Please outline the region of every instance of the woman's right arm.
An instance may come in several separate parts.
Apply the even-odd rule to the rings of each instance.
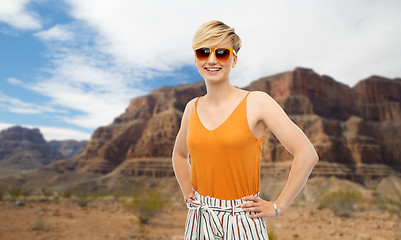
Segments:
[[[190,196],[192,197],[193,192],[193,188],[190,179],[190,170],[189,157],[189,153],[187,145],[187,129],[189,117],[194,105],[194,99],[187,103],[181,121],[181,125],[175,141],[172,156],[172,162],[176,178],[180,186],[184,199],[187,200]]]

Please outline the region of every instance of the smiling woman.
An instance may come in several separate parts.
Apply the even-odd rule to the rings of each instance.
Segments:
[[[185,230],[185,239],[268,239],[265,217],[277,217],[287,209],[303,187],[318,159],[317,155],[311,143],[301,130],[292,122],[277,103],[265,92],[249,92],[232,86],[229,79],[231,69],[235,68],[238,60],[238,53],[241,47],[241,40],[232,28],[219,21],[211,21],[202,25],[196,33],[193,40],[193,47],[195,54],[195,63],[206,84],[207,94],[192,100],[186,105],[174,147],[172,159],[175,173],[189,210]],[[271,131],[294,157],[292,168],[287,184],[278,198],[273,202],[259,198],[260,178],[260,165],[263,142],[267,131]]]

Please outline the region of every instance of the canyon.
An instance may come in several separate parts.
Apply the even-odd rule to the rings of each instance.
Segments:
[[[367,181],[377,179],[390,175],[400,176],[401,160],[401,78],[391,79],[374,75],[360,81],[352,88],[326,75],[319,75],[311,69],[298,67],[291,71],[277,74],[259,79],[249,84],[245,89],[251,91],[264,91],[275,99],[289,116],[306,134],[318,152],[320,160],[311,176],[333,176],[360,181]],[[21,184],[33,184],[45,181],[55,187],[65,187],[67,182],[79,179],[74,185],[89,188],[115,188],[125,182],[131,184],[142,176],[148,176],[157,178],[173,176],[171,157],[174,141],[179,128],[183,111],[187,102],[195,97],[204,95],[206,91],[203,81],[179,86],[158,88],[146,95],[132,99],[125,111],[110,124],[97,129],[81,153],[75,157],[59,161],[23,176],[16,177],[12,180]],[[270,176],[285,177],[288,173],[292,157],[270,131],[264,139],[261,176]],[[30,179],[29,183],[23,179]]]

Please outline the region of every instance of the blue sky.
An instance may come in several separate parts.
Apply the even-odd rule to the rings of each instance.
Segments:
[[[175,85],[202,80],[193,65],[193,53],[191,47],[192,35],[201,24],[209,20],[221,20],[234,27],[243,40],[243,47],[239,53],[239,62],[231,77],[232,83],[237,86],[245,86],[258,78],[293,69],[297,66],[313,68],[317,73],[329,75],[339,81],[352,86],[359,81],[374,74],[392,78],[401,77],[401,13],[401,1],[395,0],[375,1],[371,0],[337,1],[322,0],[288,1],[257,1],[247,0],[227,1],[176,1],[76,0],[1,0],[0,5],[0,130],[15,125],[40,128],[46,139],[88,139],[97,127],[109,124],[126,109],[131,98],[146,94],[153,89],[165,85]]]

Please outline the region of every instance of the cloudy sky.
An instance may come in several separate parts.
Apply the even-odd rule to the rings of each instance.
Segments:
[[[47,140],[58,139],[88,139],[96,128],[110,123],[125,110],[131,98],[146,94],[153,89],[165,85],[174,85],[203,80],[193,65],[194,58],[191,43],[193,34],[201,24],[209,20],[221,20],[233,27],[243,40],[243,47],[239,53],[239,62],[231,77],[232,84],[242,87],[259,78],[277,73],[291,70],[298,66],[312,68],[319,74],[325,74],[352,87],[358,81],[374,74],[390,78],[401,77],[401,0],[307,0],[301,1],[205,0],[199,1],[153,0],[143,1],[129,0],[0,0],[0,130],[16,124],[28,127],[39,127]]]

